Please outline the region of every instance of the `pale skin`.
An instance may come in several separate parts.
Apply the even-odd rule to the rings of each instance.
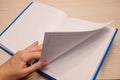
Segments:
[[[47,61],[45,60],[40,61],[28,67],[27,65],[27,61],[28,62],[35,59],[39,59],[41,57],[41,53],[42,47],[43,46],[39,45],[38,41],[35,42],[31,45],[26,48],[26,49],[18,51],[19,52],[15,52],[17,53],[12,57],[5,63],[2,65],[0,65],[0,80],[17,80],[22,78],[28,75],[36,70],[41,68],[47,64]]]

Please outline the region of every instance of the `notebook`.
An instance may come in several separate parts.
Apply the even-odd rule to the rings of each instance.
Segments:
[[[40,44],[43,44],[42,56],[40,60],[44,59],[48,60],[49,64],[43,68],[39,70],[39,73],[51,80],[95,80],[100,69],[107,55],[111,45],[113,41],[118,30],[119,29],[111,27],[108,25],[112,22],[98,23],[93,22],[70,17],[64,12],[58,9],[42,3],[35,2],[31,2],[16,18],[15,20],[11,22],[5,30],[1,33],[0,34],[0,43],[1,49],[2,49],[7,52],[11,55],[15,54],[16,51],[26,48],[29,45],[38,40]]]

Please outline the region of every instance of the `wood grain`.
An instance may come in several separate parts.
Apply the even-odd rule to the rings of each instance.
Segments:
[[[120,0],[0,0],[0,32],[6,28],[10,22],[14,20],[17,15],[32,1],[36,1],[44,3],[50,5],[54,7],[56,7],[64,11],[65,12],[71,17],[87,20],[97,22],[102,22],[113,21],[113,23],[109,26],[114,27],[116,27],[117,26],[119,30],[120,28]],[[120,33],[119,31],[118,34],[115,40],[103,65],[97,78],[98,80],[119,79],[120,79]],[[28,78],[28,80],[36,80],[40,79],[41,80],[46,80],[42,77],[38,75],[40,74],[35,73],[31,75],[34,76],[31,78],[29,77],[24,78],[26,79]],[[31,76],[30,74],[29,76]]]

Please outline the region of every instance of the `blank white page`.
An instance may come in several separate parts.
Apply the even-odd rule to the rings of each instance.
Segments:
[[[54,28],[60,24],[63,20],[63,19],[67,17],[67,15],[61,11],[55,8],[42,4],[42,3],[35,2],[30,6],[28,8],[11,26],[1,37],[0,35],[0,43],[1,43],[12,51],[15,52],[18,50],[24,49],[26,47],[31,44],[35,41],[37,40],[41,43],[43,43],[44,33],[44,32],[49,31],[53,31]]]
[[[107,26],[111,23],[111,21],[103,23],[98,23],[90,21],[78,19],[76,18],[67,18],[63,21],[65,22],[59,27],[57,27],[55,31],[58,32],[81,32],[92,31],[101,29]]]
[[[54,77],[59,80],[92,80],[93,77],[100,63],[111,40],[114,33],[115,29],[111,28],[106,28],[102,29],[97,33],[82,43],[80,43],[80,44],[69,51],[56,59],[51,63],[43,69],[43,71]]]
[[[66,52],[71,49],[77,45],[81,43],[96,33],[98,31],[90,31],[86,32],[46,32],[45,34],[43,47],[41,60],[42,59],[45,59],[49,62],[53,61],[53,60],[62,55]]]
[[[84,41],[90,37],[98,31],[106,26],[112,22],[101,23],[97,23],[83,20],[71,18],[66,18],[64,21],[64,23],[57,27],[55,29],[53,32],[47,32],[45,37],[44,39],[43,50],[41,59],[46,59],[50,62],[59,56],[63,54],[70,49],[77,45],[83,41]]]

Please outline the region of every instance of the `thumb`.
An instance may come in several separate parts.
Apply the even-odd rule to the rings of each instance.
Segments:
[[[27,72],[28,74],[33,72],[38,69],[42,68],[43,66],[47,65],[47,61],[45,60],[41,60],[43,61],[40,61],[34,64],[29,67],[28,67],[24,70],[26,70],[26,74]]]

